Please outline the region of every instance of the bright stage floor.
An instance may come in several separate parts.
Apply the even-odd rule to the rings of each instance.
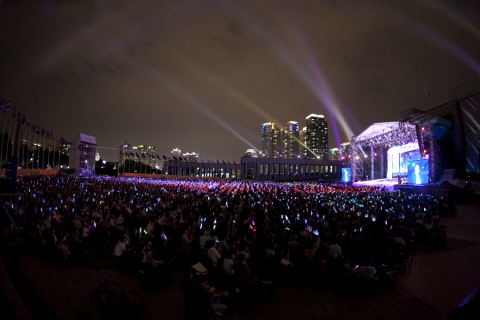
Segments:
[[[398,179],[396,178],[391,179],[389,178],[384,178],[386,179],[382,179],[370,180],[354,182],[352,185],[357,186],[377,186],[382,188],[386,188],[389,191],[394,191],[394,186],[398,184]]]

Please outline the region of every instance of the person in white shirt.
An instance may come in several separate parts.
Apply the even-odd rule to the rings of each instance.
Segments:
[[[377,272],[375,267],[373,267],[373,261],[371,260],[369,264],[365,266],[361,266],[358,270],[358,276],[363,277],[368,277],[374,279]]]
[[[235,256],[235,252],[233,251],[229,251],[226,256],[223,263],[223,269],[225,273],[229,275],[232,274],[233,274],[233,269]]]
[[[204,230],[201,230],[201,234],[199,238],[199,244],[201,249],[204,249],[205,247],[205,242],[206,244],[207,240],[209,240],[211,239],[209,235],[205,234]]]
[[[127,249],[128,242],[128,238],[125,234],[117,243],[114,249],[114,254],[116,261],[115,261],[121,269],[127,268],[133,265],[134,259],[133,255],[129,252],[134,249],[134,245]]]
[[[406,245],[405,241],[402,237],[398,236],[396,237],[394,237],[393,240],[394,243],[400,245],[402,247],[404,247]]]
[[[287,252],[285,256],[280,260],[280,264],[286,269],[289,267],[293,266],[292,262],[289,259],[290,255],[291,254]]]
[[[114,249],[114,255],[115,257],[119,257],[122,256],[123,252],[124,252],[127,250],[126,245],[127,240],[126,237],[123,239],[118,241]]]
[[[342,248],[338,245],[337,241],[332,241],[332,243],[329,247],[329,255],[333,258],[335,259],[341,257],[342,253]]]
[[[213,266],[213,267],[217,267],[218,261],[221,257],[221,255],[218,251],[217,248],[217,244],[215,243],[214,245],[210,247],[207,251],[207,255],[209,259]]]

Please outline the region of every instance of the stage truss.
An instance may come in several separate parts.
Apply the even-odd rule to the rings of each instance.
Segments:
[[[386,122],[382,123],[377,123],[373,124],[358,136],[353,138],[350,144],[351,148],[351,154],[350,163],[352,170],[352,181],[357,181],[364,176],[364,167],[363,163],[365,156],[360,148],[367,147],[371,150],[370,158],[371,156],[370,178],[374,180],[374,157],[376,148],[389,148],[402,145],[413,142],[418,142],[420,151],[432,152],[433,146],[426,149],[422,148],[422,141],[428,141],[432,144],[429,139],[434,139],[431,131],[426,130],[425,127],[421,127],[417,124],[402,122]],[[380,165],[383,166],[383,155],[381,155]]]

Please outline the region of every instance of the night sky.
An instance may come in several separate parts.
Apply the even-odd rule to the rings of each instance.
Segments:
[[[203,160],[238,161],[248,148],[261,149],[261,125],[265,122],[275,122],[284,127],[288,121],[298,121],[303,128],[308,114],[323,114],[329,122],[329,147],[333,148],[359,134],[372,123],[398,120],[400,112],[410,108],[429,109],[451,101],[451,90],[465,84],[473,92],[480,91],[480,1],[337,1],[331,0],[245,1],[75,0],[31,0],[15,1],[2,0],[0,4],[0,96],[4,96],[33,123],[72,141],[80,132],[97,137],[98,152],[104,160],[117,161],[118,148],[127,138],[130,145],[156,145],[160,154],[167,155],[174,147],[186,152],[197,152]]]

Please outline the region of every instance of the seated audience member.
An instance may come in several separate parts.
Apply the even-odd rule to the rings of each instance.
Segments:
[[[68,256],[72,254],[71,253],[69,249],[67,244],[64,241],[64,240],[63,236],[61,236],[57,237],[55,228],[51,227],[50,226],[49,231],[50,233],[47,238],[47,243],[51,243],[55,248],[61,252],[65,259],[68,259]]]
[[[273,244],[269,245],[266,249],[265,254],[266,259],[269,260],[273,259],[275,256],[275,246]]]
[[[352,275],[356,275],[358,270],[355,267],[352,263],[351,261],[347,261],[344,265],[343,270],[345,275],[352,276]]]
[[[358,276],[361,277],[365,277],[373,279],[375,279],[375,276],[377,272],[375,267],[373,265],[373,260],[369,260],[371,261],[366,265],[364,266],[360,266],[358,269]]]
[[[338,245],[338,241],[335,239],[333,239],[331,244],[329,247],[329,256],[334,259],[341,257],[342,253],[342,248]]]
[[[290,236],[290,240],[288,242],[288,246],[289,246],[293,249],[297,249],[299,244],[297,241],[297,238],[295,234],[293,234]]]
[[[404,239],[401,236],[397,236],[393,238],[393,242],[398,245],[402,247],[404,247],[406,244]]]
[[[227,306],[221,303],[221,297],[225,296],[225,292],[221,292],[209,284],[207,276],[201,275],[197,279],[197,285],[200,291],[200,298],[209,301],[211,307],[213,311],[220,315],[225,313]]]
[[[223,269],[226,274],[229,275],[233,274],[233,269],[235,257],[236,255],[234,250],[229,250],[231,251],[228,251],[225,258],[223,262]]]
[[[206,234],[205,230],[199,230],[200,235],[199,238],[199,244],[201,249],[203,250],[205,249],[205,245],[208,239],[209,240],[212,238],[207,234]]]
[[[130,252],[134,249],[134,245],[127,248],[127,246],[129,243],[128,238],[125,234],[122,237],[117,243],[114,249],[114,254],[116,261],[122,269],[131,266],[132,264],[132,260],[134,260],[133,254]]]
[[[190,248],[190,244],[194,239],[189,226],[189,228],[185,229],[183,235],[182,233],[181,241],[182,239],[181,250],[187,252],[188,252]]]
[[[293,268],[293,264],[290,260],[290,254],[291,253],[287,252],[280,261],[280,264],[284,270],[290,269],[292,266]]]
[[[216,268],[219,260],[221,257],[221,255],[217,249],[218,247],[218,243],[217,243],[212,240],[210,240],[212,243],[212,245],[208,248],[207,252],[207,256],[212,265],[212,266]]]
[[[315,254],[318,249],[320,245],[320,239],[318,236],[317,238],[314,242],[313,238],[307,245],[304,251],[304,260],[307,261],[313,261],[314,259]],[[337,245],[340,250],[339,253],[340,256],[342,254],[342,250],[341,247]]]
[[[237,286],[240,290],[247,289],[251,276],[250,270],[248,264],[247,264],[245,255],[242,253],[237,256],[237,262],[234,264],[233,269],[234,273],[234,277],[237,283]]]

